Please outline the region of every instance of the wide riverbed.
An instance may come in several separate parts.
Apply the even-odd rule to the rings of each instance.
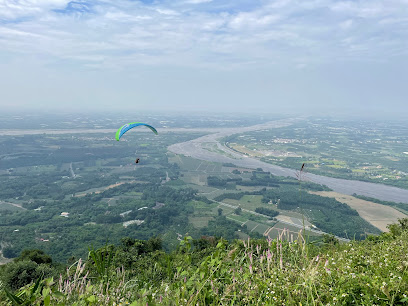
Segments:
[[[172,145],[168,148],[172,153],[181,154],[202,160],[225,163],[232,163],[240,167],[253,168],[251,169],[261,168],[265,171],[270,171],[273,175],[282,176],[296,177],[296,172],[295,170],[269,164],[256,159],[239,154],[220,144],[218,139],[235,134],[258,130],[276,128],[288,126],[300,119],[296,118],[294,119],[287,119],[270,122],[253,126],[240,128],[227,128],[217,133],[211,134],[189,141]],[[316,183],[325,185],[339,193],[350,195],[354,193],[387,201],[408,203],[408,190],[380,184],[352,180],[348,180],[335,178],[312,174],[308,173],[307,178],[308,180]],[[203,148],[203,144],[215,144],[219,150],[224,152],[212,152]]]
[[[237,153],[220,144],[219,139],[226,136],[252,131],[290,126],[293,122],[301,121],[301,118],[294,118],[274,121],[252,126],[239,128],[200,128],[196,129],[188,128],[174,128],[160,129],[159,133],[174,132],[205,132],[211,134],[200,137],[193,140],[168,146],[169,151],[202,160],[225,163],[232,163],[238,166],[255,169],[260,168],[273,174],[279,176],[283,176],[296,177],[295,170],[272,165]],[[326,185],[335,191],[339,193],[351,195],[354,193],[387,201],[408,203],[408,190],[390,186],[353,180],[338,179],[309,173],[307,179],[316,183]],[[60,130],[44,129],[42,130],[0,130],[0,136],[12,136],[34,134],[61,134],[84,133],[115,133],[117,129],[72,129]],[[219,150],[224,152],[211,152],[203,148],[203,144],[216,145]],[[139,132],[150,132],[141,130]]]

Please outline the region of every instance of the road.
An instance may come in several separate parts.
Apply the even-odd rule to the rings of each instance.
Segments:
[[[263,162],[259,160],[238,153],[220,144],[219,139],[230,135],[265,129],[277,128],[291,125],[294,122],[302,119],[300,118],[279,120],[248,127],[236,128],[226,128],[219,132],[207,135],[185,142],[175,144],[168,147],[169,151],[202,160],[223,163],[232,163],[240,167],[256,169],[261,168],[265,171],[269,171],[274,175],[279,176],[296,177],[296,170],[281,167]],[[354,180],[348,180],[329,177],[309,173],[308,176],[309,181],[324,185],[339,193],[350,195],[356,194],[376,198],[380,200],[408,203],[408,190],[391,186]],[[214,143],[223,153],[210,151],[203,149],[203,143],[208,147],[208,143]]]
[[[326,234],[324,232],[312,229],[309,226],[305,226],[290,222],[285,221],[280,219],[277,220],[281,223],[282,223],[290,225],[297,228],[301,229],[305,228],[308,231],[316,233],[320,235]],[[242,211],[258,216],[264,217],[269,219],[270,217],[266,215],[255,212],[250,210],[244,209],[242,209]],[[222,202],[214,201],[223,206],[225,206],[234,209],[238,208],[240,206],[236,206]],[[346,242],[347,242],[351,241],[348,239],[336,236],[334,237],[338,239],[338,240]]]
[[[0,200],[0,204],[6,204],[14,206],[24,210],[28,210],[20,205],[21,204],[12,203]]]

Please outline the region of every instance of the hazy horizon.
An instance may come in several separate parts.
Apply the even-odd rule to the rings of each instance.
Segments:
[[[265,0],[182,0],[98,1],[94,0],[74,1],[35,1],[7,0],[0,3],[0,67],[1,97],[0,104],[2,111],[58,111],[67,112],[140,111],[234,113],[273,113],[311,115],[328,115],[401,118],[408,117],[407,97],[408,93],[408,4],[407,0],[377,1],[346,1],[324,0],[309,2],[290,0],[269,1]]]

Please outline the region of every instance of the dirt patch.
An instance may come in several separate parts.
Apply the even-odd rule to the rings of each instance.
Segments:
[[[345,195],[336,192],[323,191],[319,192],[309,192],[315,194],[326,197],[330,197],[334,198],[340,202],[347,204],[358,212],[360,216],[374,226],[385,232],[388,232],[387,225],[397,222],[401,218],[406,218],[407,216],[401,212],[389,206],[384,205],[360,199],[354,197],[349,195]]]
[[[121,182],[104,187],[101,189],[96,191],[90,192],[80,193],[75,195],[75,197],[80,197],[85,196],[89,194],[98,194],[103,192],[109,189],[117,187],[126,183],[134,183],[137,181],[131,181],[129,182]]]

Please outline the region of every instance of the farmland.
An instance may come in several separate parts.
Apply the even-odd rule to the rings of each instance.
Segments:
[[[260,190],[274,190],[274,187],[265,187],[261,184],[257,186],[250,186],[240,185],[240,181],[251,181],[253,174],[250,169],[234,167],[229,167],[225,165],[221,167],[213,167],[214,163],[203,161],[198,161],[188,157],[177,155],[169,155],[170,161],[178,163],[182,175],[181,179],[185,182],[186,186],[194,186],[197,182],[197,177],[190,172],[196,172],[198,168],[206,169],[206,173],[200,173],[200,179],[199,186],[195,186],[199,193],[198,194],[216,202],[218,206],[213,206],[209,212],[207,209],[204,216],[201,210],[197,211],[191,219],[198,227],[202,226],[201,222],[207,223],[210,217],[214,218],[221,212],[229,220],[235,221],[242,226],[246,226],[250,233],[256,233],[262,236],[276,237],[281,232],[286,229],[297,233],[301,229],[311,228],[312,226],[308,219],[313,219],[313,214],[312,210],[306,212],[301,210],[297,211],[279,209],[276,205],[272,205],[274,210],[279,212],[278,216],[271,221],[269,217],[256,214],[255,209],[263,207],[268,209],[271,205],[263,201],[264,196],[260,194]],[[220,180],[231,181],[224,186],[208,186],[205,180],[213,176],[217,176]],[[238,199],[226,198],[220,200],[216,199],[226,194],[234,194],[238,195],[244,192],[248,193]],[[298,184],[293,180],[294,186],[293,190],[297,194],[299,193]],[[315,232],[309,231],[308,233],[312,236],[319,235]],[[236,208],[241,208],[241,212],[237,214]]]
[[[164,249],[169,250],[176,248],[181,237],[188,235],[198,238],[204,235],[224,237],[230,239],[252,237],[276,237],[285,231],[291,240],[302,229],[310,238],[319,240],[323,233],[335,234],[340,240],[355,237],[362,239],[368,234],[378,234],[385,224],[376,223],[375,218],[364,218],[364,210],[350,203],[348,207],[341,198],[332,196],[327,187],[292,178],[275,176],[259,168],[255,170],[234,164],[200,160],[167,151],[169,145],[195,139],[206,133],[197,131],[164,133],[157,136],[144,132],[131,134],[120,142],[114,141],[111,134],[102,132],[85,135],[68,131],[64,133],[18,134],[0,136],[0,146],[3,150],[0,159],[0,239],[8,256],[14,257],[24,248],[30,247],[43,249],[59,261],[67,260],[67,253],[78,258],[91,242],[100,247],[103,243],[118,243],[122,237],[128,236],[143,239],[158,236],[162,237]],[[215,146],[211,145],[206,152],[221,154]],[[382,222],[391,223],[400,215],[394,215]],[[141,158],[137,166],[134,158]],[[337,167],[341,167],[342,162],[336,162]]]
[[[227,137],[223,140],[229,148],[252,157],[256,157],[265,162],[293,169],[299,169],[304,162],[307,166],[305,171],[316,174],[340,178],[358,180],[385,184],[408,189],[408,157],[406,145],[408,138],[408,128],[404,122],[378,122],[320,119],[309,119],[295,123],[291,126],[269,130],[248,132]]]

